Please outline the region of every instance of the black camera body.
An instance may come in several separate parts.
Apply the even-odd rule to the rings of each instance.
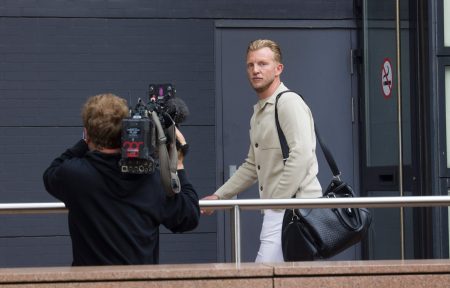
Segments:
[[[156,127],[160,122],[163,129],[165,129],[174,123],[173,119],[167,111],[169,108],[167,104],[169,100],[175,97],[176,91],[172,84],[151,84],[149,87],[149,102],[145,103],[140,98],[134,109],[130,108],[130,116],[122,120],[121,151],[121,159],[119,163],[122,173],[143,174],[153,173],[156,169],[158,156],[157,150]],[[153,116],[156,112],[157,117]]]

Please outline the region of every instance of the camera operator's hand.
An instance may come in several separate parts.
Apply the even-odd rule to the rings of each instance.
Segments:
[[[181,146],[185,145],[186,143],[187,145],[185,138],[178,128],[176,127],[175,126],[176,137],[179,142],[180,142]]]
[[[217,195],[213,194],[208,196],[207,196],[201,199],[202,200],[219,200],[219,197]],[[201,214],[204,215],[210,215],[214,213],[214,210],[208,209],[201,209]]]
[[[175,127],[176,138],[179,143],[181,148],[177,150],[178,152],[178,158],[177,169],[184,169],[184,165],[183,163],[185,154],[186,154],[187,149],[183,149],[183,147],[187,148],[188,143],[187,145],[185,138],[182,133],[181,133],[177,127]]]

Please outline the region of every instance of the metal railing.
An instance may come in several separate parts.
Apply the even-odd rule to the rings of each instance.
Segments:
[[[303,199],[250,199],[228,200],[200,200],[199,202],[201,209],[206,209],[219,210],[228,209],[232,210],[232,218],[231,222],[232,226],[233,241],[232,252],[233,260],[239,265],[241,261],[240,216],[240,210],[282,209],[291,208],[355,208],[359,207],[374,208],[416,207],[450,206],[450,196],[405,196],[401,197],[366,197],[344,198],[325,198]],[[57,213],[68,212],[63,203],[53,202],[51,203],[16,203],[0,204],[0,214],[28,214],[51,213]]]

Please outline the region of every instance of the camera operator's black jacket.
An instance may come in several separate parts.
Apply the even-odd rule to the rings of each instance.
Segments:
[[[109,265],[140,264],[156,264],[159,260],[159,225],[162,224],[173,232],[181,232],[194,229],[198,224],[200,213],[198,202],[198,197],[192,185],[188,182],[184,170],[178,171],[182,188],[180,193],[171,198],[167,197],[161,185],[159,172],[148,175],[125,174],[121,172],[118,163],[121,154],[106,154],[95,151],[89,151],[85,142],[81,139],[75,146],[69,149],[53,161],[43,176],[46,189],[53,196],[64,202],[69,211],[68,218],[70,234],[72,239],[73,265]]]

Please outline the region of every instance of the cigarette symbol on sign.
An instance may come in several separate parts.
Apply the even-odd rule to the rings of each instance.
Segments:
[[[386,99],[390,97],[392,93],[393,79],[392,66],[389,58],[385,58],[382,67],[381,75],[382,88],[384,96]]]
[[[391,86],[392,83],[388,78],[390,70],[389,71],[389,66],[388,66],[384,68],[387,68],[387,71],[385,70],[384,69],[385,75],[382,77],[386,80],[383,83],[383,85],[387,85]]]

